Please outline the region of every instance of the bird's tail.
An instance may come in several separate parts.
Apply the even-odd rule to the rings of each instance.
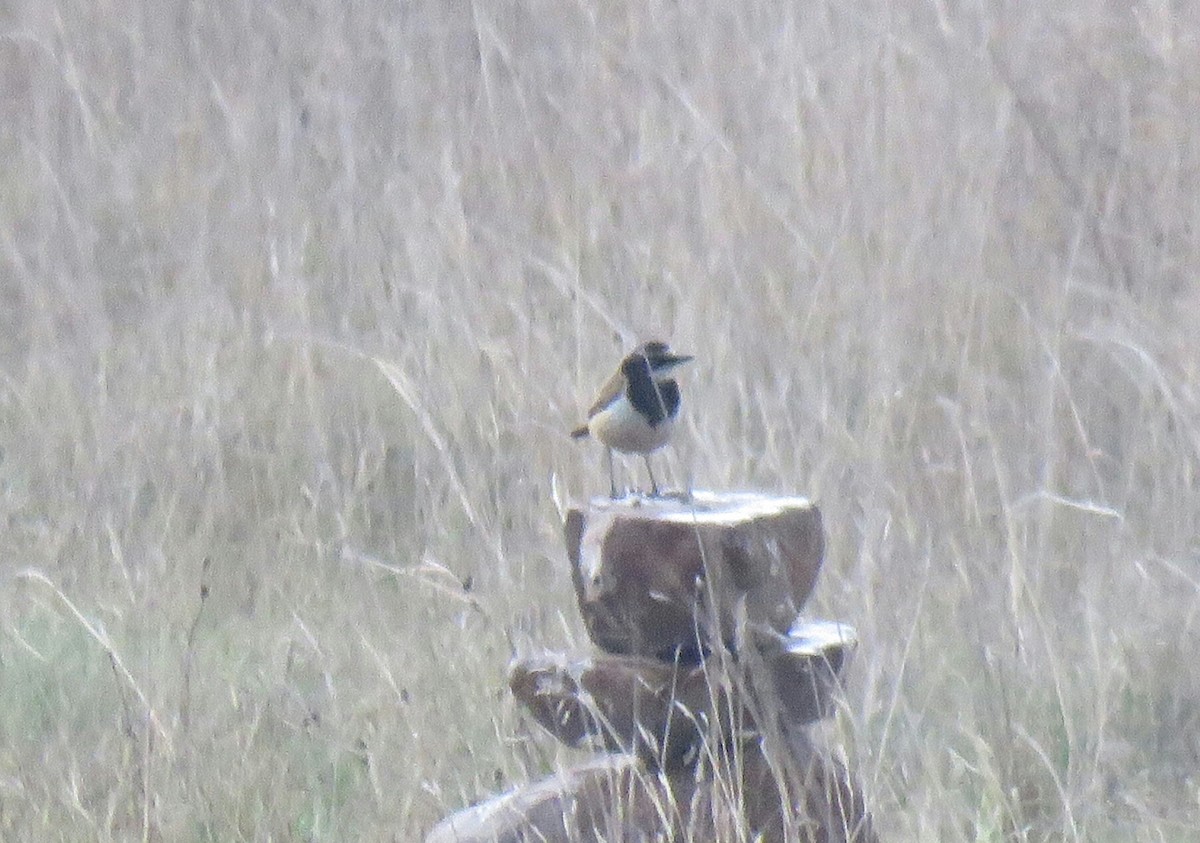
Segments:
[[[589,437],[589,429],[587,425],[583,425],[570,432],[570,437],[577,440],[578,439]]]

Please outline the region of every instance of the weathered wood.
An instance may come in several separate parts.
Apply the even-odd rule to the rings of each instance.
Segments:
[[[592,741],[621,753],[592,760],[450,816],[431,831],[427,843],[501,843],[687,839],[696,843],[736,840],[874,843],[862,795],[842,766],[813,748],[804,725],[829,714],[843,667],[857,644],[853,629],[843,624],[796,621],[815,583],[822,561],[824,539],[819,510],[805,499],[703,493],[687,499],[631,497],[597,501],[570,511],[564,528],[574,584],[588,634],[604,653],[572,657],[553,655],[522,660],[510,669],[510,690],[553,735],[572,747]]]
[[[638,827],[651,828],[657,826],[652,804],[645,798],[650,789],[641,783],[645,777],[632,757],[603,756],[575,766],[539,782],[524,786],[448,816],[428,833],[425,843],[529,843],[534,840],[549,843],[578,843],[584,841],[639,839],[634,832]]]
[[[658,658],[693,657],[716,641],[732,642],[740,612],[749,625],[786,633],[815,585],[823,556],[824,538],[819,510],[806,499],[747,494],[719,494],[703,492],[686,499],[629,497],[617,500],[595,499],[585,508],[571,509],[566,520],[565,537],[581,612],[592,641],[609,653],[650,655]]]
[[[779,715],[784,723],[791,725],[805,724],[831,715],[834,704],[841,691],[841,673],[857,647],[857,633],[854,627],[840,622],[822,621],[800,621],[783,637],[760,647],[761,658],[769,667]]]
[[[827,622],[798,623],[786,636],[760,650],[757,662],[765,666],[770,700],[760,700],[760,691],[746,674],[747,666],[730,657],[709,659],[698,665],[665,662],[647,657],[600,654],[573,657],[555,654],[517,661],[510,670],[510,689],[543,727],[569,746],[577,746],[591,739],[612,750],[637,753],[648,767],[674,770],[696,765],[701,743],[728,745],[754,728],[757,712],[770,712],[791,726],[806,724],[829,714],[838,688],[838,676],[857,641],[853,627]]]
[[[726,757],[711,759],[717,767],[698,777],[691,770],[664,775],[647,774],[631,756],[604,756],[451,815],[430,831],[425,843],[579,843],[589,841],[689,840],[693,843],[719,843],[741,839],[775,843],[870,843],[876,841],[861,793],[840,764],[825,757],[802,738],[795,743],[782,783],[778,778],[780,759],[768,760],[757,742],[748,742]]]

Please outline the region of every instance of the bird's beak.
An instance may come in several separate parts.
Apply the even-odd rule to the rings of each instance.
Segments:
[[[692,355],[680,355],[670,354],[663,358],[658,369],[661,371],[667,371],[672,370],[694,359]]]

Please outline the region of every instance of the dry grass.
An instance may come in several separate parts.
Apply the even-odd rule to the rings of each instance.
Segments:
[[[123,7],[83,0],[16,0],[0,10],[0,839],[413,839],[446,811],[572,760],[523,721],[502,689],[506,662],[516,650],[583,645],[560,543],[556,501],[605,489],[600,456],[563,435],[623,346],[657,333],[700,358],[686,385],[687,422],[671,462],[678,483],[808,493],[824,507],[831,549],[813,611],[857,623],[863,639],[845,711],[831,731],[861,775],[884,832],[894,840],[1185,840],[1200,823],[1200,394],[1200,291],[1200,15],[1195,3],[683,3],[171,2]]]

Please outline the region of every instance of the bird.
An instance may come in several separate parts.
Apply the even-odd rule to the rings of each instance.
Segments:
[[[571,431],[571,437],[578,440],[592,435],[607,447],[611,498],[617,498],[612,451],[642,454],[648,471],[652,488],[651,495],[657,497],[659,490],[650,465],[649,454],[667,444],[671,437],[680,408],[681,391],[672,374],[678,367],[692,360],[693,356],[673,353],[664,341],[649,341],[638,346],[623,358],[617,370],[601,389],[588,414],[587,422]]]

